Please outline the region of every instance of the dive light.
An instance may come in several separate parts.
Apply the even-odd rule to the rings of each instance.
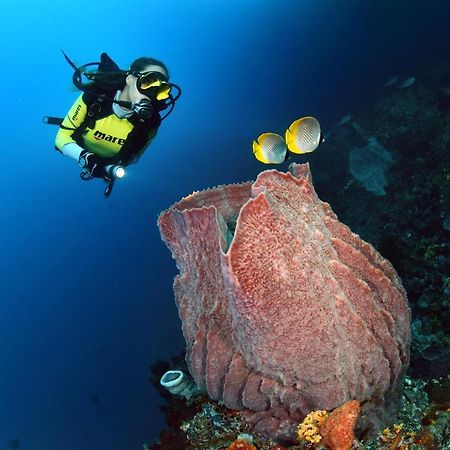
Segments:
[[[115,179],[120,179],[124,177],[125,175],[125,170],[122,166],[118,165],[106,165],[104,169],[105,176],[108,178]]]

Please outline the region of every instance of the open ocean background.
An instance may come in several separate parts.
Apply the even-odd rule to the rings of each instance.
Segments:
[[[0,450],[6,449],[9,440],[20,437],[20,450],[137,450],[157,438],[165,420],[158,408],[162,402],[149,380],[151,363],[179,354],[185,346],[171,288],[177,267],[160,237],[156,222],[158,213],[192,191],[221,184],[251,180],[267,167],[253,159],[251,141],[264,131],[282,133],[294,119],[310,114],[318,118],[326,135],[345,114],[352,114],[373,102],[391,75],[413,76],[425,68],[450,60],[450,1],[385,0],[182,0],[49,2],[4,2],[0,16],[2,111],[2,173],[0,179]],[[53,150],[56,127],[42,124],[42,115],[64,116],[78,94],[71,86],[72,71],[59,50],[63,49],[77,64],[97,61],[104,50],[124,69],[138,56],[153,56],[167,62],[172,81],[180,85],[184,93],[145,155],[116,186],[109,200],[103,198],[104,184],[99,181],[81,182],[77,164]],[[300,157],[295,160],[303,162],[312,158]]]

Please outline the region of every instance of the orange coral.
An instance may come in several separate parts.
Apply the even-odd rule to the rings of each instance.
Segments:
[[[350,450],[355,439],[354,432],[355,425],[360,409],[360,404],[357,400],[353,400],[347,402],[343,405],[332,412],[329,417],[320,428],[320,433],[323,439],[323,444],[330,450]]]
[[[239,439],[235,441],[226,449],[229,450],[257,450],[257,448],[251,444],[245,439]]]
[[[434,437],[430,430],[428,429],[423,429],[419,435],[415,438],[414,443],[414,444],[423,446],[427,449],[431,449],[436,448],[435,446]]]

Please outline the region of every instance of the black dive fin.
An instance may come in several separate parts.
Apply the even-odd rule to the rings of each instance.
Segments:
[[[80,70],[66,54],[63,50],[61,50],[65,58],[68,63],[74,70],[76,72],[80,74],[81,74],[81,72]]]
[[[121,71],[120,67],[111,59],[107,53],[103,52],[101,55],[101,59],[100,63],[98,67],[98,70],[102,72],[112,72]]]

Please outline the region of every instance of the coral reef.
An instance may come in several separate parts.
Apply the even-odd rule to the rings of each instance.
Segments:
[[[304,435],[299,435],[299,441],[294,445],[285,447],[254,432],[249,434],[248,426],[237,412],[228,410],[221,405],[204,397],[202,411],[198,409],[199,404],[178,403],[178,414],[184,413],[184,420],[175,424],[171,417],[175,411],[169,408],[165,409],[168,421],[176,429],[166,430],[161,433],[161,443],[143,445],[145,450],[227,450],[231,445],[252,446],[259,450],[336,450],[335,443],[323,440],[321,426],[330,415],[321,411],[315,411],[309,414],[298,427],[299,431],[303,430],[312,439],[304,439]],[[348,433],[347,443],[354,438],[352,450],[442,450],[450,447],[450,377],[426,382],[405,377],[401,407],[396,422],[389,427],[384,428],[372,441],[361,441]],[[153,384],[161,392],[158,380],[160,362],[154,368]],[[330,414],[340,416],[342,411],[340,408]],[[355,405],[350,405],[350,413],[356,414]],[[339,430],[336,434],[331,431],[331,437],[338,438]],[[352,417],[346,432],[353,427]],[[173,400],[165,397],[168,402]],[[345,424],[346,413],[343,417]],[[186,430],[186,436],[182,430]]]
[[[450,447],[450,376],[442,379],[429,381],[415,380],[408,377],[405,380],[405,385],[402,402],[402,407],[399,413],[396,423],[392,426],[383,430],[376,439],[360,446],[363,450],[378,450],[382,449],[397,450],[442,450]]]
[[[416,75],[416,82],[407,89],[389,88],[384,90],[373,105],[362,107],[335,129],[320,149],[321,154],[313,161],[315,187],[321,198],[331,203],[335,212],[354,231],[377,248],[396,268],[407,292],[413,319],[412,338],[411,373],[416,377],[429,378],[445,376],[450,370],[450,280],[449,276],[450,258],[450,67],[446,65]],[[349,169],[348,163],[352,149],[363,147],[370,135],[391,152],[393,162],[386,176],[385,196],[374,196],[355,180]]]
[[[196,414],[190,422],[185,422],[181,425],[181,429],[185,432],[188,440],[195,448],[206,448],[207,445],[214,445],[215,441],[217,445],[222,446],[223,442],[232,441],[239,435],[248,429],[247,424],[243,421],[242,417],[211,402],[203,404],[202,412]]]
[[[450,312],[450,162],[450,66],[426,73],[417,74],[415,83],[406,90],[390,87],[383,92],[373,106],[360,111],[353,111],[329,137],[312,159],[316,189],[321,198],[330,202],[340,218],[391,261],[400,275],[407,292],[413,316],[412,331],[411,363],[408,376],[404,380],[401,408],[394,423],[387,425],[373,440],[356,438],[352,449],[377,450],[441,450],[450,448],[450,380],[448,374],[450,367],[450,341],[449,336]],[[172,396],[159,385],[159,380],[166,369],[173,368],[187,370],[184,358],[179,358],[170,364],[158,362],[154,367],[153,384],[166,401],[163,410],[166,414],[168,429],[162,431],[160,442],[145,445],[153,450],[213,450],[226,449],[245,431],[253,436],[253,445],[259,450],[318,450],[324,448],[322,438],[318,443],[302,442],[283,447],[250,429],[237,412],[230,410],[206,397],[188,404],[182,399]],[[391,168],[386,174],[385,195],[376,197],[355,180],[349,169],[349,154],[353,148],[363,148],[371,136],[390,151],[393,161]],[[216,412],[216,420],[208,422],[210,440],[205,437],[201,447],[190,441],[180,426],[186,427],[198,414],[204,414],[202,407],[207,402]],[[233,209],[239,209],[250,196],[251,184],[235,187]],[[227,245],[231,244],[238,214],[227,216],[228,234]],[[230,428],[223,428],[225,423],[231,423]]]
[[[360,410],[360,403],[354,399],[335,409],[330,415],[327,411],[314,411],[308,414],[302,422],[297,426],[297,438],[300,443],[304,442],[315,445],[319,444],[323,445],[330,450],[350,450],[356,438],[354,432],[356,423]]]
[[[338,220],[328,204],[321,202],[314,191],[308,165],[293,165],[287,174],[273,170],[262,172],[254,183],[226,186],[192,194],[160,215],[159,224],[162,236],[176,260],[180,273],[175,280],[174,289],[187,347],[186,356],[189,370],[199,387],[206,390],[211,399],[221,401],[228,408],[241,411],[246,421],[254,426],[255,431],[286,443],[294,440],[296,424],[311,410],[321,409],[331,410],[354,398],[363,403],[359,431],[372,432],[392,418],[397,402],[397,387],[409,363],[409,309],[402,285],[393,267],[373,249]]]
[[[164,400],[164,405],[160,407],[166,418],[167,428],[161,431],[160,436],[160,441],[151,445],[145,445],[153,450],[186,450],[189,446],[189,442],[185,433],[181,428],[182,423],[189,420],[202,410],[202,405],[207,400],[206,396],[193,398],[188,401],[186,398],[176,395],[172,395],[169,391],[160,384],[160,380],[167,371],[172,370],[180,370],[187,373],[187,368],[184,353],[174,357],[168,362],[159,360],[154,363],[151,368],[151,376],[150,380],[153,386]]]

